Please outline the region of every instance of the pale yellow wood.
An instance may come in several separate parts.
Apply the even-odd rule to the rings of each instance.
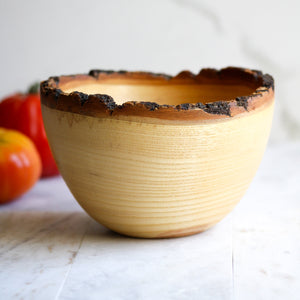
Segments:
[[[119,120],[112,117],[98,118],[56,110],[42,105],[43,115],[47,133],[53,152],[62,175],[74,196],[87,213],[100,223],[117,232],[131,236],[151,238],[156,237],[170,237],[187,235],[205,230],[218,222],[233,209],[247,189],[260,163],[269,134],[273,112],[273,104],[236,117],[220,120],[181,124],[172,121],[162,124],[147,121],[130,121],[125,119]]]

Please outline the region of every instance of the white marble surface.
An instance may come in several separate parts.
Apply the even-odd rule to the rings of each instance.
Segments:
[[[205,233],[183,238],[159,240],[146,240],[123,237],[109,231],[89,218],[81,209],[67,189],[61,178],[42,180],[27,194],[15,202],[0,208],[0,299],[174,299],[236,299],[241,300],[264,299],[299,299],[300,287],[300,143],[290,143],[279,146],[273,146],[268,148],[256,177],[245,196],[235,210],[219,224]]]

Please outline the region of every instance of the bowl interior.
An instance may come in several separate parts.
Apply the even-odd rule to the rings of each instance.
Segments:
[[[253,94],[260,84],[255,85],[251,82],[247,83],[248,82],[237,83],[233,82],[224,84],[220,83],[215,84],[199,83],[193,83],[182,81],[175,82],[170,81],[152,80],[140,80],[132,79],[112,78],[108,80],[84,81],[75,80],[60,84],[60,89],[67,94],[75,91],[87,94],[106,94],[114,98],[116,104],[122,104],[128,101],[148,101],[155,102],[161,105],[176,105],[186,103],[194,103],[199,102],[206,103],[223,100],[231,100],[241,96]]]

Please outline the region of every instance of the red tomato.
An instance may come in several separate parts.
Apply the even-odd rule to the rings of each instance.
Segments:
[[[3,128],[0,128],[0,204],[9,202],[29,190],[40,177],[42,167],[39,155],[32,141],[27,137],[19,132],[12,130],[7,130]]]
[[[41,109],[40,98],[39,94],[15,94],[3,100],[0,104],[0,126],[5,128],[18,130],[28,136],[34,143],[40,155],[42,163],[42,177],[52,176],[59,174],[58,170],[50,149],[46,135],[43,123]]]

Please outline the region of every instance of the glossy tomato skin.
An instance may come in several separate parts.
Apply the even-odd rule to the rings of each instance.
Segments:
[[[0,204],[10,202],[30,189],[39,178],[41,174],[42,167],[40,157],[32,141],[23,134],[17,131],[0,128]]]
[[[41,110],[40,97],[38,94],[14,94],[0,102],[0,126],[11,129],[17,130],[28,136],[34,143],[40,155],[43,167],[42,172],[42,177],[54,176],[59,174],[56,164],[52,155],[46,135],[43,123]]]

